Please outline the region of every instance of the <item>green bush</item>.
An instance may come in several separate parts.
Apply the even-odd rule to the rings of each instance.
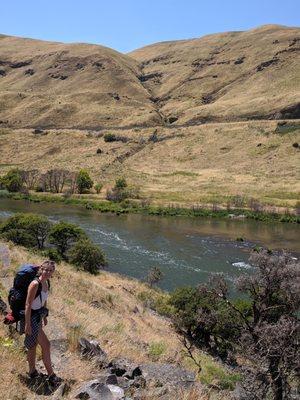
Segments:
[[[9,191],[5,189],[1,189],[3,190],[0,190],[0,198],[7,198],[9,195]]]
[[[125,189],[127,187],[127,183],[124,177],[119,177],[121,178],[116,179],[115,184],[115,188],[118,189]]]
[[[86,170],[82,169],[83,170],[80,170],[76,179],[76,182],[78,190],[79,193],[83,193],[93,187],[93,182],[91,178]]]
[[[74,224],[62,221],[53,225],[50,232],[49,238],[51,243],[55,245],[59,254],[62,258],[67,259],[67,252],[74,243],[83,238],[86,238],[86,234],[81,228]]]
[[[106,199],[113,202],[120,202],[124,201],[127,197],[127,195],[126,191],[121,189],[113,188],[112,190],[108,189],[106,195]]]
[[[23,229],[10,229],[9,231],[3,232],[1,236],[5,239],[14,243],[28,248],[33,247],[34,247],[35,243],[33,236],[27,232]]]
[[[14,242],[14,243],[22,245],[28,247],[36,247],[39,249],[43,249],[45,245],[47,239],[52,225],[48,219],[44,216],[36,214],[28,214],[18,213],[7,219],[1,226],[0,231],[5,238]]]
[[[122,177],[117,179],[116,178],[115,185],[112,189],[108,189],[106,195],[106,199],[113,202],[121,202],[125,200],[125,199],[129,197],[129,192],[125,189],[127,188],[127,184],[126,179]]]
[[[172,318],[175,328],[187,345],[187,349],[193,346],[206,352],[217,360],[221,360],[234,367],[241,364],[245,367],[243,374],[245,379],[243,388],[249,395],[254,393],[256,398],[265,398],[265,393],[272,392],[272,398],[280,399],[287,398],[290,392],[290,386],[297,372],[298,364],[298,350],[299,312],[300,306],[299,289],[295,282],[299,281],[300,274],[299,262],[284,252],[275,254],[267,250],[259,250],[252,253],[249,261],[253,267],[253,273],[240,276],[234,283],[234,287],[245,298],[232,299],[227,282],[222,276],[214,276],[208,284],[199,284],[197,288],[186,288],[178,289],[172,294],[170,303],[174,306],[175,312]],[[238,375],[226,375],[212,366],[207,371],[207,381],[211,381],[214,374],[221,388],[233,388]]]
[[[104,141],[107,142],[113,142],[117,140],[116,135],[112,133],[106,133],[104,136]]]
[[[104,185],[100,183],[96,183],[94,186],[95,189],[97,194],[99,194],[100,193],[103,186]]]
[[[150,287],[152,287],[160,281],[161,281],[164,275],[164,274],[159,267],[155,266],[149,270],[146,278],[146,282],[148,283]]]
[[[151,342],[149,346],[148,354],[152,361],[158,361],[161,356],[166,352],[167,348],[166,344],[163,342]]]
[[[93,274],[97,274],[100,268],[106,265],[105,257],[102,251],[99,247],[95,245],[88,239],[82,239],[77,242],[69,251],[69,259],[71,263],[78,267],[78,269],[82,269]]]
[[[237,382],[241,380],[240,374],[227,372],[226,369],[219,366],[216,363],[210,362],[204,365],[201,371],[200,378],[200,382],[208,386],[213,386],[217,387],[222,390],[234,390]]]
[[[21,176],[21,172],[17,169],[11,169],[11,170],[7,172],[7,174],[3,176],[0,180],[1,184],[1,186],[8,190],[10,192],[19,192],[21,189],[23,185],[22,177]]]
[[[45,250],[44,250],[43,254],[47,259],[57,262],[55,263],[60,263],[62,261],[62,257],[58,251],[54,248],[49,248]]]

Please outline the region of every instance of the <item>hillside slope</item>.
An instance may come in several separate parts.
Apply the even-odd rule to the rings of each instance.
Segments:
[[[143,80],[164,114],[178,119],[177,123],[197,123],[202,122],[239,120],[263,118],[300,118],[299,96],[300,92],[300,29],[273,25],[268,25],[243,32],[230,32],[205,36],[199,39],[164,42],[144,47],[128,54],[139,62],[143,70]]]
[[[295,208],[299,200],[300,86],[300,29],[273,25],[267,25],[244,32],[230,32],[205,36],[197,39],[166,42],[150,45],[125,55],[99,45],[53,43],[0,35],[0,176],[12,168],[38,169],[43,172],[51,168],[63,168],[73,171],[86,167],[96,181],[104,184],[104,189],[98,198],[104,197],[106,188],[111,186],[117,177],[124,176],[141,189],[141,198],[162,204],[177,202],[184,205],[215,203],[224,205],[235,195],[244,196],[246,203],[251,196],[268,205]],[[106,133],[112,133],[119,137],[118,141],[108,143],[103,140]],[[42,128],[46,130],[36,132],[31,128]]]
[[[300,84],[299,71],[300,29],[280,26],[267,25],[249,31],[224,33],[205,36],[198,39],[166,42],[150,45],[125,55],[103,46],[88,44],[67,44],[5,36],[0,36],[0,120],[2,126],[16,127],[79,128],[125,127],[163,125],[167,121],[179,124],[191,124],[214,121],[235,121],[251,119],[263,119],[300,118],[299,101]]]
[[[54,274],[48,306],[50,310],[49,323],[45,329],[51,341],[54,366],[55,370],[64,380],[72,381],[71,393],[65,398],[74,399],[77,388],[85,381],[99,377],[103,372],[92,363],[82,359],[76,349],[79,337],[84,337],[98,341],[111,359],[116,357],[125,358],[139,364],[152,363],[169,363],[196,371],[196,368],[183,351],[183,347],[169,321],[146,307],[144,299],[155,296],[155,292],[140,282],[103,271],[99,276],[93,276],[87,273],[76,271],[69,264],[61,263]],[[14,334],[14,340],[9,339],[7,326],[0,324],[0,355],[1,359],[0,380],[1,399],[26,399],[55,398],[53,397],[36,395],[38,388],[29,389],[21,382],[19,374],[24,375],[26,368],[25,353],[21,350],[23,338]],[[5,299],[7,290],[11,285],[15,270],[23,263],[40,263],[43,259],[23,248],[0,242],[0,297]],[[202,355],[203,365],[202,378],[214,380],[214,384],[218,385],[218,379],[227,379],[230,375],[223,367],[217,364],[208,357]],[[212,397],[204,396],[196,396],[196,392],[182,391],[180,397],[154,396],[150,389],[148,395],[142,396],[144,400],[173,399],[195,400],[222,399],[227,398],[228,391],[222,391]],[[2,254],[3,248],[9,251],[10,265],[7,267],[2,264]],[[39,361],[39,369],[44,371],[42,365]],[[56,400],[63,398],[58,396]]]
[[[160,119],[149,99],[149,94],[143,87],[137,77],[140,73],[138,65],[134,60],[111,49],[99,45],[81,44],[66,44],[3,36],[0,39],[0,118],[2,125],[16,127],[94,127],[117,125],[130,125],[136,122],[140,124],[149,123],[158,123]]]

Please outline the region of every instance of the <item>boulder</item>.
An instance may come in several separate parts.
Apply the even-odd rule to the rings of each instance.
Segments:
[[[93,359],[94,364],[95,362],[98,367],[106,367],[108,362],[107,353],[103,350],[102,350],[98,342],[94,340],[90,341],[82,337],[79,341],[79,346],[81,355],[85,358]]]
[[[141,376],[142,374],[141,368],[136,364],[126,359],[113,359],[108,365],[108,367],[111,373],[115,374],[119,377],[123,376],[126,378],[130,379],[134,379],[138,376]]]
[[[150,383],[157,387],[161,387],[165,385],[176,387],[190,388],[194,385],[195,381],[195,374],[182,368],[178,367],[173,364],[165,364],[153,363],[151,364],[142,364],[141,367],[142,373],[147,382],[147,387]]]
[[[75,396],[76,399],[88,400],[121,400],[125,398],[124,390],[118,386],[109,384],[109,385],[104,384],[98,379],[94,379],[83,384],[77,392]]]

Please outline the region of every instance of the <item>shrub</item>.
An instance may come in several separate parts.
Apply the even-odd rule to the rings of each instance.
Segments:
[[[82,269],[93,274],[97,274],[100,268],[106,265],[104,254],[100,248],[92,243],[89,239],[82,239],[73,246],[69,252],[69,258],[71,263],[78,267],[78,269]]]
[[[29,233],[22,229],[10,229],[9,231],[3,232],[1,236],[5,239],[19,245],[30,248],[30,247],[34,247],[35,243],[33,236],[29,234]]]
[[[201,371],[200,380],[202,384],[208,385],[212,385],[216,386],[222,390],[234,390],[237,382],[240,381],[241,377],[239,374],[229,373],[223,368],[212,362],[207,362],[205,366]]]
[[[22,189],[23,183],[20,170],[16,169],[10,169],[12,170],[8,171],[6,175],[5,175],[1,178],[1,182],[2,186],[10,192],[18,192]]]
[[[1,231],[4,237],[8,240],[10,240],[17,244],[23,245],[27,247],[31,247],[35,246],[39,249],[43,249],[46,241],[48,237],[50,231],[51,225],[50,221],[44,216],[35,214],[24,214],[20,213],[14,215],[4,222],[1,227]]]
[[[165,343],[163,342],[151,342],[149,346],[148,354],[152,361],[158,361],[161,356],[166,352],[167,348]]]
[[[161,281],[164,275],[160,268],[158,267],[154,267],[150,269],[146,278],[146,280],[150,287],[152,287],[160,281]]]
[[[100,193],[103,186],[104,185],[100,183],[96,183],[94,186],[95,189],[98,195]]]
[[[179,289],[171,295],[171,302],[175,309],[173,323],[181,337],[186,348],[190,350],[194,346],[203,349],[216,359],[221,358],[229,364],[236,367],[242,357],[243,363],[239,368],[243,375],[242,383],[246,399],[250,393],[255,395],[250,398],[269,398],[271,390],[274,399],[281,400],[289,398],[291,381],[296,377],[299,360],[297,336],[300,328],[299,317],[299,310],[300,300],[299,291],[300,269],[295,260],[285,253],[277,255],[271,254],[267,251],[254,252],[249,261],[255,269],[255,273],[241,276],[234,285],[248,300],[234,301],[228,297],[228,286],[222,277],[217,277],[208,284],[202,284],[197,288],[187,288]]]
[[[68,199],[71,198],[73,193],[72,193],[71,189],[68,189],[64,191],[62,195],[62,196],[64,199]]]
[[[77,186],[78,190],[79,193],[83,193],[92,188],[93,184],[93,182],[91,178],[86,170],[83,169],[79,171],[76,181]]]
[[[113,142],[117,140],[116,135],[112,133],[106,133],[104,136],[104,141],[107,142]]]
[[[122,177],[117,179],[116,178],[115,184],[115,188],[118,189],[125,189],[127,187],[127,183],[124,177]]]
[[[43,253],[43,254],[47,259],[57,262],[55,263],[60,263],[62,260],[62,258],[60,254],[57,250],[58,249],[52,248],[48,248],[50,249],[46,249]]]
[[[112,189],[108,189],[106,195],[106,199],[115,202],[120,202],[124,200],[128,197],[129,197],[129,194],[127,190],[124,190],[127,188],[127,184],[126,179],[122,177],[117,179],[116,178],[115,185]]]
[[[113,188],[114,189],[108,189],[106,193],[106,199],[110,201],[116,202],[120,202],[126,199],[127,198],[127,194],[125,190]]]
[[[86,238],[86,234],[82,229],[74,224],[62,221],[52,226],[49,237],[51,243],[55,245],[58,252],[62,258],[67,259],[67,252],[73,244],[77,242],[79,239]]]
[[[260,200],[258,200],[254,198],[250,198],[248,202],[248,205],[251,210],[255,212],[257,212],[261,211],[262,207],[262,206],[259,201]]]
[[[41,193],[45,191],[45,189],[43,185],[39,184],[35,187],[35,191],[39,193]]]
[[[1,189],[3,190],[0,190],[0,198],[7,198],[9,195],[9,191],[5,189]]]
[[[245,204],[245,198],[241,195],[237,195],[232,197],[232,204],[236,207],[243,207]]]

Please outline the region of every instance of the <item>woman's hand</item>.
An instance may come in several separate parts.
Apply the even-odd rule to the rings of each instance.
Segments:
[[[44,320],[44,326],[46,326],[48,322],[47,319],[47,317],[45,317]]]
[[[25,334],[29,336],[32,335],[32,329],[30,324],[25,324]]]

